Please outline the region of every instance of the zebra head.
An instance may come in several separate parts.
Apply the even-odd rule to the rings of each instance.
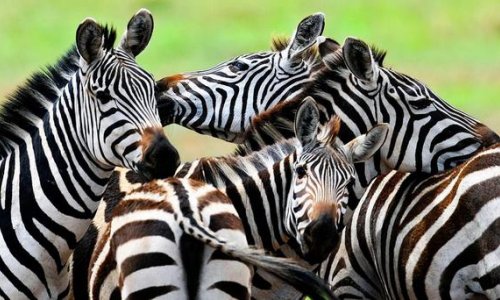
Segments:
[[[292,182],[290,197],[286,211],[288,230],[296,239],[300,246],[305,259],[312,263],[320,262],[330,253],[337,242],[348,200],[348,185],[355,176],[354,163],[367,160],[380,148],[386,136],[388,129],[387,124],[378,124],[367,133],[356,138],[345,145],[341,144],[337,137],[340,127],[340,119],[336,116],[330,119],[318,133],[319,111],[314,100],[309,97],[304,100],[297,112],[295,120],[295,133],[303,148],[297,154],[294,166],[294,178]]]
[[[278,40],[274,41],[273,51],[245,54],[222,63],[208,70],[169,76],[158,81],[159,93],[158,97],[160,116],[164,125],[174,122],[204,134],[208,134],[229,141],[239,142],[242,138],[242,134],[249,126],[252,118],[277,103],[293,95],[298,93],[318,64],[317,51],[312,47],[316,42],[316,38],[322,33],[324,26],[324,16],[321,12],[307,17],[301,21],[289,42]]]
[[[319,51],[326,66],[325,74],[329,79],[329,83],[339,92],[333,95],[333,100],[339,109],[334,109],[341,114],[346,114],[342,118],[354,137],[359,131],[382,122],[389,124],[389,134],[380,151],[387,169],[395,169],[406,172],[420,171],[434,173],[453,167],[470,157],[480,148],[499,141],[499,137],[484,125],[462,112],[450,106],[422,83],[408,76],[383,67],[382,63],[386,53],[371,48],[363,41],[348,37],[342,47],[332,40],[319,37]]]
[[[118,47],[113,49],[116,32],[100,25],[92,19],[85,19],[78,28],[76,36],[77,49],[80,55],[80,72],[76,82],[75,96],[80,98],[75,103],[75,111],[78,116],[79,124],[74,124],[79,136],[93,158],[105,168],[120,166],[132,169],[141,173],[147,177],[165,177],[173,174],[179,162],[179,157],[177,152],[164,135],[158,114],[155,96],[155,82],[153,76],[137,65],[135,58],[148,45],[153,29],[153,18],[147,10],[142,9],[132,17]]]

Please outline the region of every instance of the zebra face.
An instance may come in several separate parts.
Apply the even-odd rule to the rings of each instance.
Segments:
[[[295,132],[302,145],[302,150],[298,155],[294,165],[294,179],[292,180],[291,197],[288,202],[286,217],[288,218],[289,232],[294,235],[301,248],[304,258],[311,263],[317,263],[325,259],[337,244],[343,216],[346,210],[348,201],[348,186],[355,177],[354,163],[369,159],[381,146],[387,133],[387,125],[383,124],[373,128],[366,134],[358,137],[345,145],[341,145],[337,138],[340,127],[340,119],[336,117],[332,118],[318,133],[319,111],[313,99],[309,97],[303,103],[298,110],[295,122]]]
[[[435,94],[423,84],[413,78],[383,67],[382,63],[386,53],[369,48],[365,42],[348,37],[342,47],[331,47],[337,43],[329,39],[320,39],[320,53],[326,66],[331,71],[326,71],[332,85],[341,92],[334,100],[340,113],[348,110],[351,115],[359,117],[365,126],[373,126],[381,121],[389,124],[389,135],[381,150],[381,156],[385,158],[384,164],[390,169],[395,169],[406,172],[420,171],[434,173],[455,166],[472,155],[480,147],[499,139],[496,134],[469,116],[453,108]],[[350,132],[357,133],[357,128],[350,128]]]
[[[322,33],[324,26],[324,15],[319,13],[310,16],[301,21],[290,41],[275,40],[273,45],[274,51],[254,53],[242,55],[220,64],[208,70],[175,75],[164,78],[158,81],[159,93],[158,97],[160,116],[164,125],[174,122],[204,134],[208,134],[229,141],[239,142],[242,138],[243,133],[249,126],[253,117],[279,102],[298,93],[313,71],[318,62],[316,53],[311,47],[315,44],[316,38]]]
[[[145,10],[140,10],[131,20],[118,48],[112,49],[116,32],[102,27],[93,20],[87,19],[79,27],[77,33],[77,47],[81,57],[80,61],[81,71],[76,85],[81,99],[77,103],[77,112],[81,117],[76,127],[83,142],[94,159],[105,167],[121,166],[140,172],[147,178],[168,176],[173,174],[179,162],[178,153],[166,138],[163,132],[156,106],[155,92],[155,82],[152,76],[136,64],[135,58],[147,45],[152,34],[153,22],[151,14]]]

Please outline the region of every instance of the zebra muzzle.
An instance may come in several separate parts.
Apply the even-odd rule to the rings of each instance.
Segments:
[[[162,128],[152,128],[150,127],[145,129],[142,135],[141,145],[143,154],[142,159],[137,166],[139,173],[148,180],[164,178],[174,175],[177,168],[180,164],[180,158],[177,150],[170,142],[165,135]]]
[[[339,233],[337,232],[335,219],[328,213],[322,213],[305,228],[302,242],[303,246],[302,249],[305,260],[312,264],[320,263],[330,254],[338,242],[339,238]]]

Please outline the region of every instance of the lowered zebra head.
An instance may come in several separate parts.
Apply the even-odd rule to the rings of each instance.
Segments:
[[[389,124],[389,135],[380,150],[381,156],[385,158],[384,165],[389,169],[396,169],[407,172],[418,171],[433,173],[455,166],[471,156],[479,149],[499,141],[499,136],[484,125],[462,112],[450,106],[422,83],[410,77],[382,66],[385,53],[372,48],[362,41],[348,37],[342,47],[332,40],[319,37],[319,51],[326,67],[322,75],[329,79],[328,83],[339,91],[333,98],[338,112],[346,115],[341,116],[347,127],[343,129],[350,131],[354,137],[360,131],[381,122]]]
[[[147,177],[164,177],[173,174],[179,162],[179,157],[177,152],[164,135],[158,114],[155,96],[155,81],[151,74],[139,67],[134,58],[143,51],[149,42],[153,28],[153,20],[151,14],[143,9],[131,18],[119,46],[113,49],[116,35],[115,31],[99,25],[92,19],[85,19],[78,28],[76,36],[77,49],[80,55],[80,73],[76,80],[72,91],[77,99],[74,104],[78,124],[74,124],[74,128],[92,157],[105,168],[121,166],[138,171]]]
[[[289,233],[297,239],[305,259],[312,263],[320,262],[329,254],[337,242],[348,199],[348,186],[355,175],[354,163],[367,160],[380,148],[386,136],[388,129],[387,124],[380,124],[343,146],[338,140],[337,135],[340,128],[340,119],[335,116],[318,131],[319,123],[319,111],[314,100],[309,97],[304,100],[297,112],[295,120],[295,133],[303,148],[297,154],[294,166],[294,177],[292,181],[291,194],[287,203],[286,216]]]
[[[208,134],[229,141],[239,142],[242,138],[242,133],[248,128],[253,117],[279,102],[299,92],[319,62],[315,45],[317,37],[322,33],[324,26],[324,16],[321,12],[307,17],[300,22],[290,41],[274,40],[273,51],[253,53],[241,55],[207,70],[170,76],[158,81],[159,94],[158,99],[160,116],[164,125],[174,122],[204,134]]]

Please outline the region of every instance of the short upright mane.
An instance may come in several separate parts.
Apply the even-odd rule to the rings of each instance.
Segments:
[[[44,69],[33,74],[27,81],[8,97],[0,109],[0,158],[5,157],[9,151],[9,141],[19,139],[18,129],[21,128],[32,135],[36,130],[36,126],[33,127],[32,116],[42,119],[51,105],[58,100],[62,89],[67,85],[74,73],[78,71],[79,67],[79,53],[74,45],[66,54],[59,59],[55,65],[49,66]],[[112,50],[116,37],[116,33],[114,29],[103,26],[104,46],[105,50]]]
[[[328,60],[330,66],[335,66],[339,69],[348,69],[341,51],[337,51],[327,56],[329,57]],[[372,53],[375,62],[381,67],[383,67],[383,63],[386,56],[387,52],[378,48],[374,46],[371,46],[370,49]]]
[[[290,38],[281,36],[277,36],[272,38],[271,46],[271,50],[274,51],[281,51],[285,50],[288,46],[290,42]],[[319,53],[317,45],[313,45],[315,46],[312,46],[308,49],[302,54],[303,59],[307,61],[313,61],[317,60],[319,62],[320,60]]]
[[[217,178],[218,174],[222,172],[223,173],[229,169],[239,174],[243,173],[250,175],[257,171],[269,168],[277,162],[294,153],[299,145],[298,141],[295,139],[290,140],[281,140],[274,144],[265,147],[257,151],[251,151],[244,156],[231,155],[215,158],[202,158],[201,160],[206,167],[210,168],[212,173],[216,175],[216,179],[218,180],[225,181],[221,178]]]

